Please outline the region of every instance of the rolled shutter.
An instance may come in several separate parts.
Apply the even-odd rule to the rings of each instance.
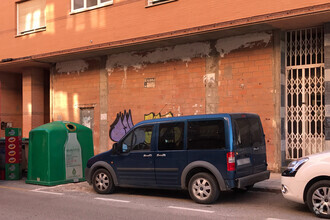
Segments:
[[[46,26],[45,15],[46,0],[29,0],[29,1],[25,1],[23,2],[17,3],[17,8],[18,24],[17,31],[18,29],[18,34],[21,34],[26,32],[35,30]]]

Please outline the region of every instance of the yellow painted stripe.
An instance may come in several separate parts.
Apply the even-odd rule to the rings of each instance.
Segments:
[[[30,191],[27,189],[14,187],[4,186],[0,186],[0,188],[8,189],[15,190],[26,191]]]

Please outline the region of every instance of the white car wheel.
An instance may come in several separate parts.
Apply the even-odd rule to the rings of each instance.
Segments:
[[[330,181],[328,180],[323,180],[313,184],[309,189],[307,193],[307,201],[306,201],[309,208],[316,216],[326,218],[330,218]]]

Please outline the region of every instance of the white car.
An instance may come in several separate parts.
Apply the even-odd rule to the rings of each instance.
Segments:
[[[302,158],[292,162],[288,165],[288,169],[283,172],[281,177],[282,189],[282,193],[285,198],[296,202],[306,204],[309,208],[316,216],[321,217],[330,218],[330,151],[312,155]]]

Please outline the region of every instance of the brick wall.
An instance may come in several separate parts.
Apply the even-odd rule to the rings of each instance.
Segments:
[[[0,120],[4,122],[12,122],[12,126],[22,128],[22,82],[21,84],[22,79],[21,74],[5,73],[7,74],[0,74],[1,88],[1,105]],[[0,136],[2,137],[6,136],[4,130],[0,130]]]
[[[53,97],[53,114],[52,116],[54,121],[59,120],[66,121],[64,120],[80,123],[80,108],[89,107],[94,107],[94,121],[93,138],[94,146],[99,146],[99,117],[97,117],[99,113],[99,60],[91,60],[87,61],[88,65],[88,69],[83,72],[53,73],[55,74],[51,78],[52,83],[54,92]],[[95,153],[99,153],[97,148],[93,147],[95,148]]]
[[[205,114],[205,106],[206,98],[204,77],[207,71],[205,58],[193,58],[189,61],[171,61],[148,64],[138,67],[118,67],[108,71],[108,133],[111,124],[115,121],[117,113],[131,110],[134,125],[144,119],[144,115],[152,112],[156,114],[160,113],[163,115],[171,111],[175,116],[201,114]],[[219,104],[217,112],[248,112],[260,114],[266,136],[267,151],[269,168],[275,170],[276,163],[274,159],[276,141],[275,136],[275,120],[273,62],[273,47],[271,43],[267,46],[257,46],[253,48],[237,49],[221,57],[219,62],[218,89]],[[84,72],[56,73],[53,78],[54,98],[54,120],[67,120],[80,122],[79,113],[79,107],[94,106],[94,139],[95,153],[100,153],[99,138],[99,122],[100,118],[99,101],[99,90],[100,64],[98,60],[88,61],[89,67]],[[148,78],[155,78],[155,88],[145,88],[144,82]],[[109,140],[108,149],[112,146],[113,142]]]
[[[130,109],[132,113],[133,123],[135,124],[144,119],[144,115],[153,112],[156,114],[160,113],[164,115],[168,112],[172,112],[174,116],[200,114],[205,114],[205,90],[203,81],[203,77],[205,73],[205,59],[201,58],[195,58],[190,62],[176,61],[154,64],[149,64],[140,70],[136,70],[129,68],[125,71],[122,69],[116,68],[109,77],[109,118],[109,127],[116,118],[117,113]],[[155,78],[155,88],[144,88],[144,78]],[[114,143],[111,142],[109,147]]]
[[[219,108],[219,112],[246,112],[257,113],[261,118],[266,138],[267,158],[269,166],[269,169],[276,169],[275,165],[276,161],[274,161],[275,147],[274,139],[275,135],[275,131],[274,127],[275,121],[274,94],[274,86],[272,70],[273,51],[272,44],[267,47],[239,50],[231,53],[220,59],[219,94],[220,99]]]

